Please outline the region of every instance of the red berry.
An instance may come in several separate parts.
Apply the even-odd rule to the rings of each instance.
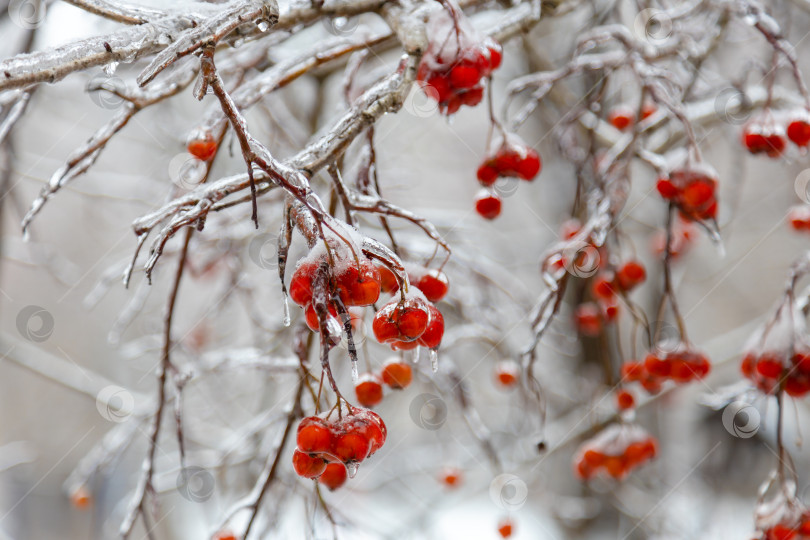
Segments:
[[[618,130],[623,131],[630,127],[633,123],[634,114],[630,108],[626,106],[619,106],[610,111],[608,118],[609,122]]]
[[[593,337],[599,335],[602,330],[602,323],[600,311],[598,306],[590,301],[577,306],[575,313],[575,320],[578,331],[584,335]]]
[[[372,407],[380,403],[383,398],[383,389],[381,380],[375,375],[369,373],[362,375],[355,386],[356,397],[358,402],[365,407]]]
[[[448,291],[449,287],[449,282],[445,273],[436,269],[431,269],[417,275],[410,276],[412,284],[420,290],[430,302],[438,302],[444,298]]]
[[[791,121],[788,126],[786,132],[789,139],[798,146],[804,147],[810,144],[810,118],[806,119],[796,119]]]
[[[351,431],[346,431],[338,435],[335,442],[334,454],[337,459],[344,463],[357,462],[361,462],[368,456],[370,447],[370,440],[364,435],[353,430]]]
[[[595,277],[591,288],[593,296],[598,299],[611,301],[615,298],[616,292],[614,288],[612,275],[600,274]]]
[[[479,166],[477,173],[477,177],[480,183],[485,186],[490,186],[495,183],[499,175],[498,173],[498,169],[494,167],[488,163],[484,163]]]
[[[509,538],[513,533],[513,524],[511,520],[506,517],[499,522],[498,527],[498,531],[502,538]]]
[[[313,304],[309,304],[305,306],[305,320],[307,325],[312,331],[316,332],[320,332],[320,327],[317,312],[315,309]],[[337,313],[336,309],[334,305],[330,303],[328,306],[328,312],[332,317],[336,317]]]
[[[70,502],[77,510],[85,510],[92,504],[92,495],[86,486],[82,485],[72,491],[70,495]]]
[[[500,215],[502,203],[501,198],[494,192],[485,190],[481,190],[477,195],[475,199],[475,210],[483,218],[490,220],[494,219]]]
[[[214,540],[237,540],[237,538],[234,533],[233,533],[229,531],[221,531],[217,533],[216,533],[213,539]]]
[[[422,346],[432,349],[437,349],[441,342],[444,331],[444,320],[440,311],[432,304],[429,305],[430,317],[430,322],[422,335],[418,338],[417,343]]]
[[[299,423],[296,442],[299,450],[306,453],[330,453],[334,442],[334,434],[330,425],[322,418],[315,416],[311,416],[304,419]]]
[[[624,291],[629,291],[645,281],[646,277],[646,272],[645,268],[639,261],[631,260],[622,265],[617,272],[615,281],[619,288]]]
[[[496,380],[499,384],[501,386],[505,388],[511,388],[515,386],[518,381],[520,374],[520,366],[515,362],[511,360],[502,360],[496,365],[495,374]]]
[[[347,481],[347,471],[345,465],[342,463],[331,463],[327,464],[323,473],[318,478],[318,482],[326,486],[331,492],[341,487]]]
[[[782,524],[778,524],[769,529],[766,533],[766,540],[794,540],[798,533],[794,528]]]
[[[370,305],[378,300],[381,289],[381,277],[378,268],[372,264],[370,260],[361,257],[359,263],[350,263],[336,279],[338,292],[341,299],[346,306],[363,306]]]
[[[616,397],[617,406],[619,410],[626,410],[632,408],[635,404],[635,399],[632,393],[626,390],[622,389],[617,392]]]
[[[462,104],[469,106],[476,106],[481,102],[483,98],[483,94],[484,90],[482,86],[477,86],[465,91],[458,96]]]
[[[673,199],[678,195],[678,190],[670,180],[666,178],[662,178],[657,181],[656,188],[661,196],[666,200]]]
[[[455,467],[443,467],[439,474],[439,478],[442,483],[447,487],[452,489],[457,487],[461,484],[462,480],[462,474],[461,470]]]
[[[187,151],[201,161],[208,161],[217,152],[217,143],[210,133],[204,133],[197,137],[191,138],[187,144]]]
[[[782,362],[776,359],[762,358],[756,365],[756,371],[764,377],[774,379],[778,378],[782,374],[783,368]]]
[[[533,148],[526,148],[526,155],[522,160],[518,162],[516,169],[517,176],[524,180],[530,181],[541,171],[541,162],[539,154]]]
[[[502,51],[501,46],[497,43],[493,43],[488,47],[489,53],[489,66],[491,71],[493,71],[499,67],[502,61]]]
[[[319,263],[310,261],[302,261],[298,266],[293,274],[290,284],[289,290],[290,298],[298,305],[303,306],[309,303],[312,298],[312,282]]]
[[[450,73],[450,82],[452,87],[460,89],[467,89],[471,88],[477,84],[481,78],[481,75],[476,67],[462,64],[454,67],[453,68]]]
[[[293,453],[293,465],[296,473],[303,478],[315,478],[321,475],[325,469],[327,463],[322,457],[316,456],[312,456],[297,449]]]
[[[378,269],[380,276],[381,292],[390,293],[396,292],[399,288],[399,283],[394,272],[386,266],[382,265],[378,267]]]
[[[373,455],[378,450],[383,446],[387,437],[387,429],[381,417],[373,411],[367,409],[361,411],[355,415],[356,429],[361,433],[368,438],[370,446],[369,451],[369,456]]]
[[[381,375],[383,382],[392,389],[403,389],[410,385],[412,378],[412,369],[410,365],[403,362],[395,361],[390,361],[384,365]]]
[[[648,102],[643,104],[641,112],[641,118],[646,119],[650,116],[657,112],[657,106],[653,103]]]

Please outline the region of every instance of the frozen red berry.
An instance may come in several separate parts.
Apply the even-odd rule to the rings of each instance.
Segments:
[[[383,397],[383,389],[382,382],[378,376],[368,373],[360,377],[355,387],[355,391],[358,403],[366,407],[374,407],[382,401]]]
[[[498,217],[501,213],[502,201],[500,197],[495,192],[486,190],[481,190],[477,195],[475,201],[475,209],[478,214],[485,219],[492,220]]]
[[[296,473],[303,478],[316,478],[322,474],[326,467],[327,462],[321,456],[312,456],[297,449],[293,453],[293,465]]]
[[[394,360],[386,363],[383,368],[381,373],[381,377],[384,383],[391,388],[399,390],[408,387],[412,380],[412,369],[410,365],[400,361]]]

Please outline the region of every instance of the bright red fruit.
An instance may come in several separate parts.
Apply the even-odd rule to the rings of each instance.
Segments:
[[[602,330],[602,323],[600,309],[595,303],[587,302],[577,306],[575,313],[575,318],[576,326],[579,332],[584,335],[593,337],[599,335]]]
[[[810,205],[801,205],[791,208],[788,217],[789,222],[792,228],[797,231],[810,231]]]
[[[389,344],[399,341],[409,342],[417,339],[426,331],[430,317],[427,302],[419,297],[410,297],[402,301],[396,298],[384,306],[376,313],[372,323],[372,328],[376,338],[380,343]]]
[[[326,420],[316,416],[311,416],[304,419],[299,423],[296,440],[298,449],[306,453],[329,453],[334,443],[334,433],[331,427]]]
[[[396,292],[399,288],[399,283],[395,274],[387,266],[381,265],[378,269],[380,277],[381,292],[390,293]]]
[[[343,432],[336,437],[334,448],[334,456],[344,463],[355,462],[361,462],[369,455],[370,441],[365,435],[354,430]]]
[[[786,132],[788,138],[797,146],[804,147],[810,144],[810,116],[806,112],[802,117],[791,120],[787,127]]]
[[[345,466],[341,463],[331,463],[327,464],[323,473],[318,478],[318,482],[326,486],[331,492],[341,487],[347,481],[347,471]]]
[[[631,409],[635,404],[635,399],[632,393],[626,390],[622,389],[617,392],[616,397],[617,408],[621,411]]]
[[[462,483],[462,471],[455,467],[447,466],[442,468],[439,474],[439,479],[446,487],[451,489],[456,488]]]
[[[716,197],[717,181],[716,173],[709,166],[702,165],[689,168],[682,168],[671,171],[668,178],[659,179],[656,187],[663,198],[673,201],[684,219],[692,221],[701,221],[715,218],[717,211],[717,201]]]
[[[409,272],[409,276],[411,283],[422,291],[422,292],[429,301],[434,303],[440,301],[447,293],[449,289],[449,282],[445,273],[437,269],[419,269],[419,272]]]
[[[217,144],[211,133],[206,132],[197,135],[190,138],[187,144],[187,151],[201,161],[207,161],[213,157],[217,150]]]
[[[618,270],[616,274],[615,282],[621,290],[626,292],[631,290],[646,280],[646,272],[645,268],[639,261],[631,260],[622,265]]]
[[[293,455],[293,465],[296,473],[300,476],[306,478],[315,478],[321,475],[325,470],[327,463],[324,459],[318,456],[312,457],[308,454],[296,449]]]
[[[475,199],[475,210],[483,218],[490,220],[497,218],[501,214],[502,199],[494,192],[486,190],[481,190],[477,195]]]
[[[631,127],[634,122],[634,114],[632,109],[627,106],[619,106],[609,111],[608,118],[609,122],[618,130],[623,131]]]
[[[384,383],[392,389],[403,389],[409,386],[412,380],[412,369],[410,365],[406,363],[394,360],[386,363],[382,369],[381,376]]]
[[[423,334],[417,339],[417,343],[422,346],[432,349],[437,349],[439,346],[443,337],[444,331],[444,320],[440,311],[433,304],[429,304],[429,309],[430,317],[429,322]]]
[[[345,270],[336,277],[338,292],[342,302],[347,306],[363,306],[370,305],[378,300],[381,289],[381,276],[377,267],[367,258],[361,257],[359,263],[351,263],[346,266]]]
[[[511,360],[502,360],[497,363],[495,371],[496,380],[501,387],[508,388],[513,388],[518,382],[520,374],[520,366],[515,362]]]
[[[758,154],[763,153],[772,158],[779,157],[785,149],[786,145],[784,134],[780,127],[768,120],[756,119],[744,126],[742,133],[742,140],[743,144],[748,151],[753,154]]]
[[[310,302],[312,298],[312,282],[319,263],[315,261],[303,261],[298,266],[293,274],[289,288],[290,297],[297,305],[304,306]]]
[[[509,518],[504,518],[499,522],[498,527],[498,531],[502,538],[506,539],[512,536],[513,532],[513,523]]]
[[[373,407],[381,402],[383,398],[383,389],[382,382],[378,376],[368,373],[360,377],[355,387],[355,391],[358,403],[366,407]]]

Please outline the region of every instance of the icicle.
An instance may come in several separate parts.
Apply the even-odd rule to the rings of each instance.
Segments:
[[[356,385],[359,379],[359,372],[356,358],[352,358],[351,361],[352,383]]]
[[[286,293],[283,297],[283,324],[285,327],[289,327],[291,323],[290,311],[288,299]]]
[[[119,62],[115,61],[104,66],[103,70],[107,76],[112,76],[114,75],[119,64]]]
[[[358,464],[353,461],[346,464],[347,473],[349,478],[352,479],[356,476],[358,469]]]
[[[27,228],[23,230],[22,238],[23,242],[29,242],[30,238],[29,232]]]
[[[432,369],[434,373],[438,372],[438,353],[437,349],[433,348],[429,349],[429,356],[431,364]]]

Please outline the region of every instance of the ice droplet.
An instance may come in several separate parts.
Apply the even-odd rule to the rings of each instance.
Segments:
[[[104,66],[104,71],[107,76],[111,76],[114,75],[119,64],[119,62],[115,61]]]
[[[289,327],[291,323],[290,311],[288,299],[286,293],[283,298],[283,324],[285,327]]]
[[[352,479],[356,476],[358,469],[358,464],[355,462],[350,462],[346,465],[347,473],[349,478]]]
[[[27,228],[23,230],[22,238],[23,242],[29,242],[30,238],[30,235],[28,230]]]
[[[269,29],[269,24],[265,21],[260,21],[257,26],[260,32],[264,33],[265,32]]]
[[[432,347],[429,351],[429,356],[433,372],[436,373],[438,370],[438,353],[437,349],[433,348]]]

